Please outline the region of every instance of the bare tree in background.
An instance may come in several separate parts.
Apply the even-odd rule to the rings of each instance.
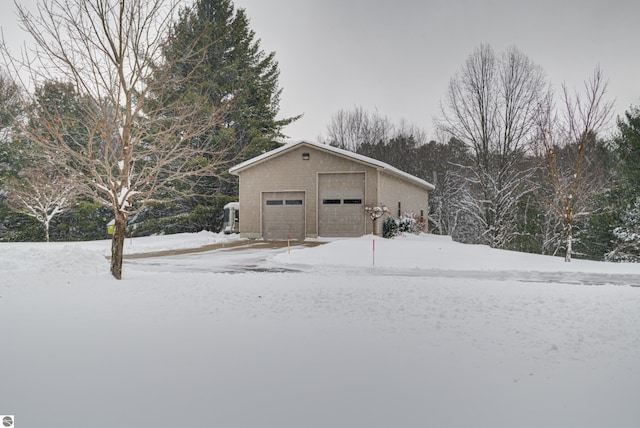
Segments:
[[[417,156],[421,161],[421,169],[430,172],[431,176],[422,176],[436,186],[429,199],[430,210],[429,214],[430,230],[437,234],[448,235],[461,242],[473,242],[474,221],[465,210],[461,208],[461,201],[469,199],[470,186],[468,181],[460,173],[465,172],[470,164],[469,150],[465,144],[454,139],[450,139],[446,144],[439,143],[432,141],[420,147]]]
[[[584,84],[584,94],[571,94],[567,87],[563,85],[560,105],[557,111],[551,99],[552,95],[548,95],[548,101],[542,104],[538,121],[538,130],[537,147],[538,155],[543,161],[552,192],[546,202],[550,210],[549,217],[562,225],[565,254],[565,261],[570,262],[572,255],[574,226],[577,219],[589,215],[595,209],[593,197],[601,191],[606,184],[605,174],[595,155],[598,133],[604,129],[612,117],[612,103],[605,100],[607,85],[600,69],[596,68],[591,79]]]
[[[23,122],[23,134],[44,152],[45,158],[62,174],[76,177],[77,193],[90,197],[113,210],[115,229],[112,241],[111,274],[118,279],[122,278],[122,264],[126,222],[130,215],[155,198],[168,198],[175,194],[186,195],[193,188],[194,178],[217,175],[225,159],[225,147],[212,148],[196,143],[199,137],[210,135],[219,122],[217,113],[196,97],[165,96],[163,91],[183,84],[189,79],[189,75],[178,78],[164,70],[172,69],[163,60],[162,50],[171,34],[171,23],[180,1],[175,0],[40,0],[35,15],[18,5],[20,25],[33,37],[34,47],[18,58],[3,48],[5,60],[11,67],[15,80],[29,74],[23,81],[25,88],[31,90],[47,81],[71,82],[83,102],[77,105],[81,112],[73,117],[60,114],[56,109],[34,109]],[[185,49],[182,57],[173,60],[192,63],[203,60],[203,52]]]
[[[31,167],[23,171],[20,179],[12,179],[5,187],[8,208],[36,219],[44,227],[46,243],[50,240],[50,229],[51,221],[57,216],[65,212],[72,204],[76,195],[74,188],[73,180],[51,171],[47,171],[47,165],[41,165],[37,167]]]
[[[495,247],[505,248],[514,239],[518,204],[532,190],[528,183],[533,174],[533,169],[525,166],[524,161],[535,130],[535,113],[545,92],[546,82],[542,69],[515,48],[511,48],[498,57],[489,45],[481,45],[467,60],[459,73],[450,82],[446,98],[442,107],[442,119],[437,123],[440,131],[466,144],[472,151],[473,163],[462,175],[468,180],[472,190],[461,204],[480,226],[481,241]]]
[[[320,138],[320,140],[340,148],[356,152],[361,145],[373,145],[383,142],[387,142],[394,136],[395,128],[388,118],[382,116],[377,112],[372,113],[368,112],[361,107],[358,107],[351,111],[345,110],[339,111],[331,117],[331,121],[327,128],[327,138]]]

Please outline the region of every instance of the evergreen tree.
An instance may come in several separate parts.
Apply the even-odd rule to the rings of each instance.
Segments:
[[[597,212],[587,218],[581,229],[577,235],[579,239],[576,251],[584,258],[596,260],[605,260],[609,259],[608,254],[615,250],[617,238],[615,232],[615,228],[622,224],[626,207],[621,207],[621,202],[624,198],[621,192],[621,188],[614,187],[594,197],[594,203],[598,208]]]
[[[47,134],[61,133],[69,144],[81,146],[85,145],[88,139],[86,128],[83,128],[81,119],[82,115],[86,114],[86,109],[91,109],[91,101],[80,96],[77,91],[73,83],[53,80],[47,80],[41,85],[37,87],[35,91],[32,120],[43,117],[54,116],[60,118],[52,125],[47,123],[48,127],[45,130]],[[97,111],[97,106],[92,109]]]
[[[173,68],[170,72],[184,78],[182,87],[175,87],[175,96],[204,97],[208,99],[211,107],[210,113],[219,115],[221,119],[216,134],[211,136],[204,144],[215,144],[221,140],[232,140],[237,148],[236,155],[242,151],[242,158],[252,157],[270,148],[274,138],[282,136],[280,129],[298,118],[276,119],[282,89],[278,85],[279,71],[274,52],[267,54],[260,48],[260,41],[255,39],[255,33],[249,27],[249,21],[244,9],[235,9],[231,0],[198,0],[193,6],[182,9],[178,19],[173,28],[173,34],[164,53]],[[182,61],[174,61],[182,56],[185,49],[205,53]]]
[[[5,177],[16,173],[20,168],[19,164],[20,152],[17,147],[13,144],[14,138],[14,120],[24,111],[19,89],[15,83],[6,75],[0,72],[0,184]]]
[[[17,214],[10,210],[6,200],[6,193],[5,188],[7,181],[17,177],[25,163],[25,148],[19,138],[16,138],[14,125],[16,119],[24,111],[19,87],[15,83],[7,74],[0,72],[0,241],[14,239],[20,239],[24,237],[12,231],[17,227],[28,225],[30,229],[38,229],[28,217]],[[36,236],[27,233],[27,237]]]
[[[622,213],[621,218],[622,225],[614,228],[613,233],[616,245],[614,249],[606,255],[606,259],[610,261],[629,262],[640,262],[640,196]]]
[[[640,260],[640,223],[638,214],[640,209],[640,108],[632,107],[623,118],[618,118],[618,134],[614,140],[614,149],[620,173],[617,186],[612,193],[616,199],[611,203],[612,209],[615,214],[610,224],[609,231],[613,236],[613,247],[606,255],[606,260],[617,261],[632,261],[636,262]]]
[[[614,139],[616,153],[619,159],[622,176],[622,183],[630,194],[628,200],[633,200],[635,195],[640,195],[640,107],[632,107],[625,115],[624,119],[618,118],[618,125],[619,135]]]
[[[275,139],[282,136],[282,128],[299,117],[278,119],[280,97],[282,90],[278,85],[279,69],[273,52],[268,54],[262,50],[244,10],[235,8],[231,0],[197,0],[194,4],[182,8],[172,26],[171,34],[163,50],[166,66],[157,70],[155,75],[158,82],[166,81],[169,75],[174,83],[156,101],[161,105],[172,105],[177,100],[206,107],[196,114],[216,117],[217,125],[213,131],[191,140],[190,144],[207,148],[212,151],[220,151],[224,148],[224,157],[229,165],[240,162],[276,147]],[[211,211],[217,208],[218,195],[237,196],[237,178],[224,172],[216,177],[194,177],[190,185],[191,197],[175,200],[170,204],[154,204],[131,220],[137,231],[150,233],[190,231],[191,224],[207,230],[217,230],[218,216]],[[211,212],[204,217],[196,213]],[[190,56],[184,52],[194,52]]]
[[[51,224],[56,223],[60,214],[67,213],[72,217],[76,200],[73,190],[73,182],[68,175],[68,171],[63,168],[56,170],[37,142],[22,134],[12,132],[10,144],[13,155],[13,177],[5,181],[4,186],[7,208],[15,213],[4,211],[0,212],[0,222],[6,221],[9,225],[4,235],[12,237],[33,239],[30,232],[33,228],[31,222],[27,221],[18,222],[13,219],[17,216],[24,215],[34,218],[45,229],[45,240],[49,240]],[[64,139],[69,146],[76,148],[79,153],[85,153],[88,139],[86,130],[83,126],[82,115],[86,113],[89,101],[78,95],[73,83],[49,80],[35,88],[32,104],[27,107],[30,126],[41,129],[41,138],[51,140],[58,138]],[[55,233],[56,238],[62,240],[73,240],[79,237]],[[78,216],[76,228],[83,228],[82,222],[87,216]],[[48,121],[43,118],[57,117],[56,121]]]

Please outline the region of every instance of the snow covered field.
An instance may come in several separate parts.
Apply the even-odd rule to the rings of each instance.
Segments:
[[[375,240],[375,268],[372,237],[338,240],[313,248],[241,248],[125,261],[123,281],[112,280],[108,272],[109,242],[31,244],[0,243],[0,414],[15,414],[17,427],[556,427],[638,427],[640,422],[640,266],[578,261],[566,265],[562,259],[514,253],[454,243],[446,237],[427,236]],[[236,238],[204,233],[127,240],[126,254],[201,246]]]

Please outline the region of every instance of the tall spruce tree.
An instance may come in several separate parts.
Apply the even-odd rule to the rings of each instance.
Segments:
[[[620,174],[617,187],[612,192],[615,198],[611,205],[616,215],[611,224],[610,228],[613,235],[613,249],[606,254],[605,259],[613,261],[631,261],[636,262],[640,261],[640,122],[640,107],[635,106],[629,109],[623,118],[617,118],[618,133],[614,140],[614,149],[618,162]]]
[[[19,168],[16,151],[11,145],[14,135],[14,127],[16,118],[21,114],[24,108],[21,97],[20,89],[5,72],[0,72],[0,184],[4,176],[9,175],[10,172],[16,172]]]
[[[182,8],[172,26],[171,34],[163,51],[166,66],[156,71],[156,78],[161,81],[171,75],[176,83],[165,90],[157,102],[169,106],[178,99],[205,107],[196,114],[215,116],[217,124],[214,130],[191,141],[193,145],[204,147],[214,152],[220,147],[225,148],[225,158],[230,165],[255,156],[278,146],[273,140],[282,136],[282,128],[299,117],[278,119],[280,97],[282,90],[279,86],[279,69],[273,52],[267,54],[261,49],[259,40],[249,26],[249,20],[243,8],[236,10],[231,0],[198,0]],[[221,199],[213,195],[237,195],[237,179],[226,173],[215,177],[193,177],[191,187],[195,196],[162,204],[151,205],[132,220],[136,228],[151,233],[165,232],[168,226],[175,232],[198,230],[217,230],[222,211],[218,206]],[[177,225],[188,216],[188,228]],[[196,215],[197,212],[207,212],[205,216]],[[185,55],[185,51],[198,54]],[[150,223],[157,225],[149,228]]]
[[[22,145],[16,142],[15,133],[15,124],[16,118],[20,116],[24,110],[20,90],[14,81],[4,72],[0,70],[0,241],[7,240],[7,236],[16,224],[20,224],[21,219],[15,219],[16,215],[9,210],[9,206],[6,202],[6,194],[4,190],[4,186],[7,180],[18,174],[23,167],[24,159],[24,150],[22,150]]]
[[[614,142],[616,153],[619,157],[623,181],[631,195],[631,200],[635,196],[640,196],[640,107],[632,107],[629,111],[625,112],[625,118],[618,118],[618,128],[619,132]]]
[[[199,0],[193,5],[182,9],[173,28],[173,33],[165,52],[169,64],[173,64],[172,73],[182,76],[189,76],[181,87],[175,87],[176,96],[206,97],[209,101],[212,111],[219,115],[221,120],[216,134],[209,137],[205,144],[216,144],[223,140],[234,142],[242,158],[251,157],[269,148],[274,138],[281,136],[282,128],[298,118],[277,119],[282,88],[278,85],[279,71],[274,52],[267,54],[260,48],[260,40],[255,38],[255,32],[249,28],[249,21],[244,9],[235,9],[231,0]],[[182,56],[186,48],[205,54],[182,61],[173,60]]]

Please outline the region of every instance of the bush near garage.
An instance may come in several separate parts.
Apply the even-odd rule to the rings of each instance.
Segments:
[[[398,219],[390,216],[385,218],[383,225],[383,237],[388,238],[392,238],[406,233],[419,234],[423,232],[426,223],[424,218],[411,213],[406,213]]]

